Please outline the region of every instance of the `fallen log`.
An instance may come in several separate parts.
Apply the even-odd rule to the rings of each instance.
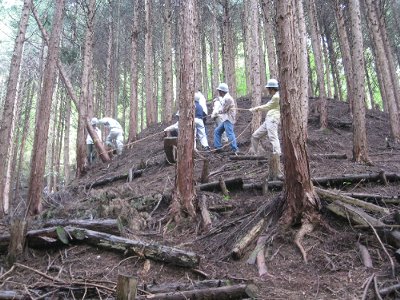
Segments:
[[[204,299],[211,300],[239,299],[243,299],[243,297],[255,297],[255,287],[251,285],[240,284],[238,285],[226,286],[222,287],[202,289],[198,289],[189,291],[181,291],[169,293],[163,293],[148,295],[139,296],[135,299],[142,300],[148,299],[157,300],[178,300],[195,299],[200,300]]]
[[[199,264],[200,258],[197,254],[176,248],[153,243],[129,239],[109,234],[70,226],[65,227],[53,227],[37,230],[28,231],[27,238],[28,246],[32,248],[46,248],[69,244],[84,243],[97,247],[112,251],[118,251],[124,253],[124,255],[136,255],[157,261],[184,267],[194,267]]]
[[[43,224],[43,228],[60,226],[64,227],[67,226],[71,226],[88,229],[105,233],[116,235],[120,235],[121,231],[122,225],[120,221],[116,219],[106,219],[84,220],[79,220],[57,219],[53,219],[55,220],[50,220]]]
[[[147,285],[143,285],[142,290],[149,292],[153,294],[164,293],[179,291],[186,291],[199,289],[214,288],[231,285],[231,281],[227,280],[219,280],[213,279],[215,280],[209,280],[199,281],[187,283],[180,283],[164,284],[156,285],[158,284]]]
[[[130,174],[129,173],[127,174],[122,174],[114,176],[101,179],[91,183],[86,184],[85,187],[87,189],[103,186],[117,181],[125,180],[127,181],[129,177]],[[144,170],[142,168],[141,170],[137,170],[132,173],[131,173],[134,179],[142,176]]]
[[[0,291],[0,299],[3,300],[12,300],[27,299],[26,297],[14,291]]]
[[[6,259],[7,264],[11,267],[22,255],[25,248],[25,241],[27,229],[27,223],[25,219],[21,218],[15,218],[11,221],[10,230],[10,242],[8,248]]]
[[[364,182],[382,182],[382,173],[377,173],[375,174],[365,174],[351,175],[347,175],[328,177],[317,177],[311,179],[315,186],[320,186],[329,187],[336,186],[340,186],[344,184]],[[278,190],[282,189],[283,185],[282,181],[277,180],[275,181],[268,181],[268,190]],[[400,174],[394,173],[385,173],[385,178],[390,182],[396,182],[400,181]],[[244,184],[243,187],[245,189],[253,189],[262,190],[264,183],[250,183],[248,184]]]
[[[229,156],[229,159],[232,160],[236,161],[243,160],[253,160],[262,161],[266,161],[268,160],[267,157],[263,156],[259,156],[243,155],[238,155],[240,156],[232,155],[234,156]]]
[[[357,242],[357,246],[360,252],[361,257],[364,265],[366,268],[373,268],[372,261],[370,254],[368,250],[365,246],[360,243]]]
[[[234,179],[230,179],[224,180],[226,187],[230,190],[235,190],[242,189],[243,187],[243,179],[241,178],[232,178]],[[196,189],[203,191],[221,191],[220,182],[218,181],[202,184],[196,186]]]
[[[248,245],[253,241],[261,230],[265,222],[265,218],[263,218],[251,228],[246,235],[241,238],[234,246],[232,251],[231,252],[232,257],[235,259],[240,259],[240,258],[243,254],[243,252]]]
[[[377,194],[359,193],[344,193],[342,194],[350,197],[359,199],[364,200],[372,200],[381,201],[383,202],[389,200],[395,200],[398,202],[400,201],[400,197],[399,195],[391,196],[386,196]]]
[[[226,204],[224,205],[216,205],[210,206],[207,208],[211,211],[220,212],[222,212],[234,209],[235,207],[234,205],[230,204]]]
[[[389,294],[398,290],[400,290],[400,283],[398,284],[396,284],[379,290],[379,294],[382,296],[384,296],[389,295]]]
[[[351,197],[343,195],[340,191],[336,192],[330,191],[316,187],[315,186],[315,191],[316,191],[319,197],[332,202],[333,201],[339,201],[360,207],[370,211],[377,212],[387,215],[390,213],[389,209],[380,206]]]
[[[316,159],[322,158],[329,159],[348,159],[347,154],[343,153],[344,154],[332,153],[323,153],[321,154],[311,154],[311,158]]]

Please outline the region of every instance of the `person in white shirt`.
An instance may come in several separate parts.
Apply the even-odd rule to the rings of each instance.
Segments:
[[[122,154],[123,146],[123,131],[122,127],[119,123],[119,122],[112,118],[106,117],[105,117],[99,120],[99,124],[103,124],[105,127],[109,129],[109,133],[107,137],[105,142],[107,146],[114,148],[117,152],[117,156]]]
[[[215,127],[218,127],[223,121],[222,116],[218,113],[222,110],[223,102],[223,98],[219,96],[213,100],[213,110],[211,116],[211,120],[212,118],[215,122]],[[222,142],[224,143],[228,142],[228,138],[227,137],[226,132],[223,132],[222,137]]]
[[[94,143],[92,138],[88,133],[86,140],[88,156],[88,161],[91,165],[96,158],[96,151]],[[92,126],[96,133],[98,137],[100,142],[102,141],[101,132],[101,130],[97,127],[98,121],[98,119],[96,118],[92,118],[91,123]]]

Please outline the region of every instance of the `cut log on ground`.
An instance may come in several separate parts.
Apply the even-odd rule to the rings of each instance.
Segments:
[[[390,212],[389,209],[383,207],[351,197],[343,195],[340,191],[331,191],[315,187],[315,190],[320,198],[333,202],[335,201],[339,201],[360,207],[361,207],[366,210],[372,211],[373,212],[377,212],[381,213],[385,215],[389,215]]]
[[[91,183],[86,184],[85,187],[87,189],[103,186],[117,181],[125,180],[127,181],[129,177],[129,174],[121,174],[119,175],[118,175],[101,179]],[[144,170],[142,168],[141,170],[137,170],[133,172],[133,178],[137,178],[141,176],[142,175]]]
[[[317,186],[332,187],[337,186],[341,186],[345,184],[353,183],[366,182],[382,182],[382,176],[379,172],[375,174],[366,174],[348,175],[328,177],[322,177],[312,178],[312,182]],[[282,181],[276,180],[278,181],[268,181],[268,190],[278,190],[282,189],[283,185]],[[262,190],[264,183],[248,183],[243,185],[243,188],[248,190],[251,189],[255,189]],[[400,174],[394,173],[385,173],[386,179],[390,182],[396,182],[400,181]]]
[[[181,291],[170,293],[163,293],[150,295],[140,296],[137,297],[138,300],[152,299],[153,300],[175,300],[198,299],[216,300],[235,299],[242,299],[245,297],[255,297],[255,288],[250,285],[241,284],[239,285],[228,286],[215,288],[200,289],[189,291]]]
[[[0,291],[0,300],[12,300],[27,299],[27,298],[14,291]]]
[[[366,268],[371,268],[373,267],[372,262],[372,260],[369,252],[367,248],[368,247],[366,247],[360,243],[357,243],[357,246],[360,252],[361,257],[364,265]]]
[[[400,284],[396,284],[382,289],[378,291],[381,296],[385,296],[391,294],[392,292],[399,291],[400,289]]]
[[[230,179],[224,180],[226,187],[230,190],[239,190],[243,188],[243,179],[241,178],[232,178],[234,179]],[[221,191],[221,189],[219,181],[198,185],[197,184],[196,188],[202,191]]]
[[[116,219],[106,219],[84,220],[79,220],[57,219],[53,219],[55,220],[50,220],[45,223],[43,227],[47,228],[48,227],[53,227],[60,226],[64,227],[67,226],[71,226],[88,229],[105,233],[116,235],[120,235],[121,233],[122,224]]]
[[[231,252],[232,257],[235,259],[240,259],[240,258],[243,254],[243,252],[248,245],[255,239],[263,227],[265,223],[265,219],[262,219],[254,225],[248,232],[245,236],[240,239],[234,246],[232,251]]]
[[[400,195],[388,196],[381,195],[377,194],[357,193],[343,193],[343,195],[363,200],[380,201],[385,202],[389,200],[393,200],[397,201],[393,203],[399,203],[400,201]]]
[[[158,285],[154,284],[150,285],[143,285],[142,290],[152,293],[152,294],[165,293],[180,291],[186,291],[200,289],[212,288],[216,288],[231,285],[231,281],[227,280],[217,280],[210,280],[198,281],[189,283],[175,284],[174,283],[170,284],[162,284]]]
[[[348,159],[347,154],[343,153],[344,154],[332,153],[326,153],[324,154],[311,154],[311,158],[316,159],[322,158],[327,159]]]
[[[241,160],[252,160],[263,161],[267,161],[267,157],[263,156],[259,156],[243,155],[235,156],[237,155],[233,156],[229,156],[229,159],[232,160],[238,161]]]
[[[192,252],[158,244],[124,238],[118,236],[76,227],[69,226],[65,227],[52,227],[39,230],[32,230],[27,233],[27,242],[29,247],[36,248],[45,248],[54,247],[62,244],[77,243],[85,243],[100,248],[108,250],[121,252],[125,255],[137,255],[146,258],[166,263],[184,267],[195,267],[199,264],[200,258],[198,255]]]

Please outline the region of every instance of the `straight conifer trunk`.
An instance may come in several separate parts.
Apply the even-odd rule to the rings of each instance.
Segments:
[[[319,200],[315,192],[311,181],[308,157],[306,144],[307,128],[307,124],[306,119],[302,114],[308,110],[305,108],[308,104],[308,87],[306,82],[302,81],[302,78],[307,78],[306,68],[301,67],[301,63],[305,61],[305,37],[302,1],[289,0],[287,1],[279,1],[277,4],[277,16],[278,34],[277,41],[278,47],[281,90],[281,103],[283,150],[283,154],[285,158],[284,167],[285,171],[284,194],[287,204],[287,208],[283,216],[283,221],[288,224],[301,220],[307,219],[312,221],[319,206]]]
[[[25,0],[24,3],[20,22],[18,32],[15,43],[10,67],[10,71],[7,84],[7,89],[4,102],[4,108],[0,117],[1,122],[0,129],[0,152],[0,174],[5,174],[8,160],[7,154],[8,156],[12,127],[10,122],[5,122],[5,116],[12,116],[14,113],[14,104],[16,97],[17,86],[18,82],[23,49],[26,31],[28,24],[30,8],[32,4],[32,0]],[[0,180],[0,216],[4,215],[3,197],[3,193],[5,185],[5,177],[1,175]]]
[[[43,178],[45,170],[46,151],[48,140],[49,121],[54,85],[55,74],[57,66],[57,61],[59,54],[59,48],[64,6],[64,0],[57,0],[53,20],[53,27],[48,46],[48,55],[44,70],[42,93],[39,102],[39,107],[34,142],[32,153],[30,179],[28,195],[28,205],[30,214],[34,215],[39,213],[41,209],[41,198],[43,187]]]

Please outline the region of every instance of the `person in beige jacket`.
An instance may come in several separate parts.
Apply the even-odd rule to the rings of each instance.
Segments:
[[[265,120],[263,124],[252,134],[251,141],[251,146],[249,150],[249,154],[256,155],[258,154],[258,148],[259,142],[261,138],[267,135],[268,139],[272,146],[272,154],[281,155],[281,150],[279,138],[278,133],[278,128],[280,121],[280,107],[279,86],[279,82],[275,79],[270,79],[265,86],[272,97],[268,103],[250,109],[251,112],[265,111],[267,112]]]

